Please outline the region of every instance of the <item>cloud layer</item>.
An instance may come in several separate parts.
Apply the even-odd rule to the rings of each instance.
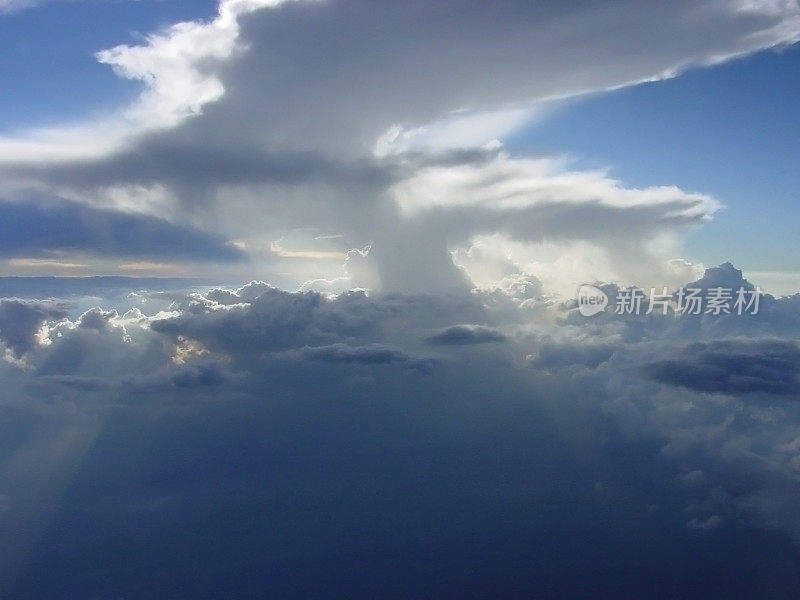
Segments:
[[[371,592],[427,593],[440,587],[553,597],[599,590],[622,597],[642,597],[656,573],[671,595],[692,597],[700,571],[712,589],[775,589],[777,596],[794,589],[800,519],[796,506],[800,449],[796,396],[798,316],[796,298],[764,298],[764,312],[757,315],[579,315],[573,303],[550,302],[542,289],[535,297],[519,297],[514,287],[459,296],[291,293],[255,281],[237,289],[219,288],[82,298],[71,293],[61,300],[4,300],[0,307],[0,337],[7,350],[0,372],[5,385],[0,410],[17,428],[17,438],[3,437],[14,460],[0,464],[1,528],[19,542],[0,551],[1,582],[18,581],[9,597],[136,594],[145,573],[150,591],[204,587],[200,597],[245,596],[250,585],[289,596],[322,593],[315,582],[322,578],[344,595],[355,593],[354,565],[370,565],[374,575],[356,587]],[[109,555],[123,534],[135,544],[122,550],[138,576],[127,575]],[[184,573],[170,546],[195,548],[193,561],[204,569]],[[754,559],[731,548],[757,548],[759,571],[742,568]],[[706,281],[737,275],[726,266],[707,272]],[[80,574],[90,561],[103,576],[90,581]],[[631,565],[647,565],[647,578],[632,576]],[[709,573],[704,559],[715,554],[719,570]],[[486,564],[487,546],[503,559]],[[742,327],[770,334],[741,337]],[[84,526],[89,519],[103,524],[99,531]],[[307,553],[317,556],[308,578]],[[202,536],[213,526],[214,544]]]

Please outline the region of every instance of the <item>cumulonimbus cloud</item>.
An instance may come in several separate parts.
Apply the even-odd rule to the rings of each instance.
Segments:
[[[99,146],[93,123],[0,140],[0,192],[17,200],[31,189],[57,197],[84,198],[109,209],[130,211],[111,190],[145,190],[135,197],[143,210],[178,222],[185,221],[232,239],[277,238],[293,227],[322,227],[344,236],[357,248],[371,243],[381,282],[369,282],[387,289],[456,289],[462,284],[446,253],[453,246],[468,247],[470,236],[502,232],[521,239],[549,237],[577,242],[604,230],[588,223],[623,223],[631,238],[640,240],[704,222],[716,209],[713,199],[666,186],[634,190],[602,174],[571,170],[556,160],[515,157],[485,160],[493,151],[449,152],[444,160],[435,149],[393,144],[403,133],[453,117],[454,111],[499,111],[511,106],[514,118],[494,120],[499,131],[525,123],[520,115],[548,101],[675,75],[683,70],[796,41],[800,27],[797,4],[703,2],[583,4],[533,4],[517,1],[501,7],[469,7],[459,2],[394,4],[336,0],[325,2],[286,2],[226,0],[213,20],[179,24],[151,36],[142,45],[121,45],[97,55],[122,76],[142,80],[145,89],[137,103],[121,110],[119,119]],[[386,139],[381,156],[373,154],[378,138]],[[463,126],[490,131],[465,119]],[[464,136],[468,143],[478,144],[480,136]],[[617,35],[606,34],[612,22]]]

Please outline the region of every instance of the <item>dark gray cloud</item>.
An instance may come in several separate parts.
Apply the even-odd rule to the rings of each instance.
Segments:
[[[705,290],[720,287],[735,290],[742,288],[746,290],[754,290],[755,286],[744,278],[742,271],[729,262],[726,262],[716,267],[711,267],[706,269],[702,278],[686,284],[686,288],[699,288]]]
[[[83,313],[78,321],[78,326],[86,328],[93,329],[100,331],[104,330],[107,326],[110,320],[119,316],[116,310],[110,310],[106,311],[98,307],[95,307]]]
[[[123,389],[136,392],[149,392],[202,387],[219,386],[236,378],[217,360],[201,360],[192,363],[170,368],[161,369],[156,372],[123,377],[120,382]]]
[[[683,348],[678,356],[665,360],[653,362],[644,367],[645,373],[654,380],[703,392],[738,394],[762,392],[787,396],[800,397],[800,348],[792,341],[766,339],[768,340],[724,340],[693,344]]]
[[[565,342],[558,342],[550,340],[542,340],[537,344],[536,355],[529,360],[532,367],[544,369],[550,369],[562,367],[594,368],[600,364],[609,360],[616,351],[620,349],[620,343],[605,343],[584,339]]]
[[[362,292],[348,292],[330,300],[317,292],[287,292],[259,282],[253,282],[236,291],[212,290],[208,294],[191,297],[180,314],[152,322],[151,329],[157,332],[197,340],[213,350],[240,357],[251,357],[263,352],[271,352],[307,346],[323,346],[341,342],[381,342],[386,338],[417,340],[407,328],[410,321],[421,327],[443,319],[451,322],[464,315],[479,316],[483,312],[478,304],[470,299],[393,295],[371,297]]]
[[[494,328],[481,325],[469,324],[461,324],[445,328],[435,333],[425,337],[426,342],[433,345],[450,345],[454,346],[480,344],[496,342],[504,342],[508,338],[501,332]]]
[[[8,564],[18,565],[9,598],[136,597],[146,574],[147,590],[168,598],[174,590],[202,598],[251,596],[250,591],[281,597],[380,596],[453,595],[566,597],[646,598],[656,575],[670,596],[701,598],[770,586],[777,598],[796,590],[799,556],[790,536],[800,535],[795,462],[800,454],[797,403],[701,396],[695,388],[637,376],[642,365],[671,357],[715,363],[707,356],[721,354],[729,373],[743,370],[730,356],[768,357],[751,376],[787,382],[798,357],[792,340],[707,340],[687,351],[682,332],[662,324],[623,336],[623,317],[575,322],[524,311],[501,322],[511,333],[503,344],[477,344],[433,366],[425,333],[455,331],[465,323],[495,323],[502,314],[480,306],[480,299],[350,293],[335,297],[283,291],[260,281],[235,289],[191,290],[146,302],[174,302],[171,312],[154,318],[122,311],[120,294],[50,330],[50,344],[28,347],[25,368],[0,362],[4,385],[0,413],[15,430],[0,430],[0,444],[15,460],[0,462],[0,533],[15,533],[13,547],[0,543],[0,586]],[[700,320],[696,336],[715,332]],[[796,311],[796,305],[776,302],[783,312]],[[366,583],[358,578],[366,567],[372,575]],[[487,546],[498,555],[487,563]]]
[[[36,379],[34,383],[40,383],[66,387],[82,391],[97,391],[109,388],[109,382],[101,377],[93,376],[63,375],[46,375]]]
[[[380,365],[391,364],[399,364],[411,369],[426,370],[432,368],[441,360],[437,357],[431,356],[410,354],[397,347],[380,344],[373,344],[358,346],[352,346],[340,343],[314,347],[306,346],[298,349],[290,350],[277,354],[278,357],[299,360],[317,361],[342,364]]]
[[[61,319],[67,316],[69,305],[63,302],[55,300],[33,300],[13,298],[0,298],[0,340],[10,349],[19,356],[28,351],[35,343],[35,336],[45,322],[54,319]]]

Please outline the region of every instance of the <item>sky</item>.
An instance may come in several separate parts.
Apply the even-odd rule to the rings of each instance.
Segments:
[[[40,0],[0,0],[0,595],[16,599],[393,598],[794,598],[800,582],[800,267],[798,235],[800,10],[797,0],[542,2],[310,0]]]
[[[0,4],[3,15],[0,25],[2,36],[2,58],[0,62],[0,74],[5,83],[0,100],[2,111],[2,132],[7,133],[44,125],[57,125],[67,121],[111,110],[135,98],[138,88],[137,84],[122,79],[96,61],[94,54],[101,49],[135,41],[148,33],[179,21],[212,17],[216,9],[215,2],[138,1],[114,2],[95,1],[75,2],[67,0],[36,3],[12,2]]]
[[[517,133],[508,145],[520,152],[564,153],[588,165],[605,167],[629,185],[642,186],[671,182],[683,188],[707,192],[727,206],[714,220],[688,239],[685,253],[711,265],[731,260],[748,272],[779,271],[797,273],[799,252],[795,246],[794,226],[798,221],[798,136],[800,117],[791,107],[800,97],[800,50],[794,46],[749,56],[707,69],[692,70],[677,78],[650,83],[567,103],[543,122]],[[754,239],[764,243],[753,246]]]
[[[701,268],[731,260],[775,294],[792,294],[800,283],[796,248],[791,247],[796,177],[797,115],[787,108],[797,96],[797,63],[791,3],[733,3],[727,16],[720,6],[685,8],[698,25],[685,31],[677,21],[648,43],[632,21],[651,15],[624,14],[623,3],[580,8],[561,23],[554,5],[536,6],[531,32],[506,22],[525,10],[511,5],[488,16],[476,8],[459,31],[454,20],[445,39],[437,40],[433,22],[448,18],[448,6],[431,9],[431,26],[414,29],[413,11],[387,16],[386,25],[369,30],[370,12],[303,3],[263,7],[236,1],[218,16],[214,2],[11,2],[3,3],[0,120],[3,197],[15,205],[3,221],[19,235],[49,228],[41,209],[68,212],[88,225],[69,228],[74,237],[20,244],[7,234],[0,271],[7,275],[201,275],[221,271],[235,279],[262,278],[296,288],[315,280],[348,279],[343,260],[351,250],[372,247],[370,263],[398,240],[380,240],[382,223],[364,222],[354,228],[346,197],[374,206],[398,178],[412,149],[429,155],[488,147],[511,166],[530,158],[552,160],[552,172],[582,178],[602,174],[613,187],[651,192],[673,186],[678,196],[704,195],[709,203],[693,224],[631,235],[651,238],[642,261],[685,260]],[[108,223],[140,217],[161,220],[159,227],[195,228],[197,250],[156,238],[151,252],[125,247]],[[575,253],[580,234],[536,247],[543,236],[524,233],[516,260],[537,277],[549,277],[532,263],[548,262],[555,243],[561,252]],[[441,268],[452,271],[446,252],[468,252],[479,237],[497,233],[471,224],[466,229],[428,233],[442,240]],[[587,279],[645,284],[636,269],[589,269],[552,286],[564,291]],[[325,196],[345,225],[321,209],[272,216],[271,199],[285,207],[285,196]],[[480,28],[488,38],[471,49],[476,69],[503,61],[479,87],[462,45]],[[247,38],[270,28],[268,14],[285,14],[286,28],[257,44]],[[323,54],[314,54],[316,46],[287,39],[289,27],[316,31]],[[344,19],[340,32],[360,32],[359,43],[345,43],[333,26]],[[602,38],[602,24],[629,32],[618,39]],[[201,190],[192,189],[191,167],[207,174]],[[348,103],[349,86],[364,87],[358,101]],[[419,60],[431,64],[400,85]],[[453,82],[434,80],[437,68],[446,68]],[[490,46],[505,30],[513,33],[505,45]],[[261,181],[244,179],[264,162]],[[372,58],[355,60],[361,43]],[[549,51],[560,31],[562,52]],[[365,221],[386,218],[360,211]],[[217,161],[217,178],[204,161]],[[215,237],[216,249],[204,246],[208,236]],[[387,285],[354,281],[350,287]],[[554,23],[548,35],[535,28]],[[333,29],[322,31],[320,18]]]

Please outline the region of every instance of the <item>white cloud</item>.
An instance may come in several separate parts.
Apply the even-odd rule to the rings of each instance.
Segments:
[[[543,205],[577,205],[581,208],[588,208],[595,204],[611,208],[634,209],[640,207],[662,207],[663,218],[683,219],[700,222],[709,219],[719,206],[712,198],[703,194],[687,193],[673,186],[636,189],[627,188],[601,171],[569,171],[567,161],[550,158],[512,158],[501,153],[495,158],[479,164],[471,164],[422,167],[408,179],[398,183],[390,190],[405,216],[412,217],[426,210],[474,207],[491,212],[521,213],[527,209]]]
[[[680,283],[685,272],[669,262],[679,250],[678,238],[686,229],[704,224],[717,210],[719,203],[708,195],[685,192],[675,187],[628,188],[604,173],[569,170],[564,160],[511,158],[501,153],[485,161],[459,164],[421,166],[408,178],[393,184],[389,193],[400,209],[402,224],[408,229],[431,227],[437,234],[436,241],[452,248],[468,248],[472,244],[481,245],[483,258],[494,261],[495,282],[514,272],[523,272],[543,279],[551,291],[571,295],[579,284],[593,280],[637,281],[655,285]],[[457,255],[476,284],[492,286],[487,262],[480,266],[473,260],[463,261],[466,255]],[[419,247],[421,242],[418,235],[408,240]]]
[[[401,9],[395,5],[336,1],[316,3],[269,0],[223,0],[217,16],[208,22],[184,22],[150,35],[138,46],[123,45],[97,52],[98,60],[113,67],[120,76],[142,81],[144,88],[138,100],[107,121],[33,132],[21,138],[1,140],[0,154],[15,160],[40,160],[104,154],[149,129],[174,126],[214,103],[221,105],[205,126],[187,130],[215,131],[216,137],[201,138],[206,144],[241,143],[285,151],[329,149],[336,153],[364,153],[393,124],[410,131],[427,128],[420,141],[448,145],[480,145],[526,122],[540,102],[674,75],[691,65],[706,64],[798,40],[800,11],[794,2],[726,3],[717,1],[602,5],[512,6],[506,10],[416,3]],[[438,16],[446,11],[452,27],[442,29]],[[612,23],[618,34],[606,35]]]
[[[409,130],[397,125],[391,127],[378,138],[375,144],[374,151],[377,156],[382,156],[423,149],[451,149],[496,146],[500,143],[497,138],[502,138],[542,118],[548,110],[543,106],[538,105],[503,109],[489,112],[457,111],[428,125]]]
[[[40,3],[40,0],[0,0],[0,15],[12,13],[21,10],[32,7]]]
[[[370,284],[389,289],[458,289],[468,285],[450,262],[448,251],[468,247],[475,236],[498,234],[516,241],[599,246],[602,253],[622,228],[631,240],[613,259],[629,254],[658,255],[658,265],[680,254],[680,232],[709,218],[717,207],[713,198],[667,186],[632,189],[602,173],[572,169],[558,158],[504,157],[493,143],[536,117],[554,100],[673,75],[683,69],[795,41],[799,29],[796,5],[773,3],[741,9],[722,2],[629,3],[582,5],[533,5],[521,2],[502,9],[453,3],[268,2],[227,0],[212,21],[181,23],[147,37],[142,45],[116,47],[97,54],[121,76],[142,81],[143,90],[137,102],[101,123],[86,123],[0,140],[0,190],[10,199],[46,195],[185,222],[239,240],[277,240],[296,227],[317,227],[347,237],[350,249],[372,245]],[[250,253],[267,275],[293,285],[342,279],[340,268],[309,263],[319,255],[283,256],[255,247]],[[670,251],[652,249],[655,240],[669,240]]]
[[[203,106],[220,98],[225,90],[218,76],[219,66],[235,54],[239,32],[238,18],[243,14],[279,4],[285,0],[222,0],[216,17],[208,22],[192,21],[178,23],[161,32],[147,35],[145,44],[133,46],[123,45],[96,52],[96,59],[101,63],[109,65],[119,77],[143,82],[143,90],[134,104],[104,117],[98,122],[89,122],[33,130],[19,137],[0,137],[0,155],[16,161],[66,160],[96,158],[119,150],[130,138],[154,130],[175,126],[188,117],[200,114]],[[6,0],[6,4],[0,4],[0,12],[15,10],[36,3]]]

